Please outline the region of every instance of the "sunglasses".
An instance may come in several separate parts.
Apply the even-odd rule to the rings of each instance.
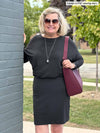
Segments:
[[[45,24],[50,24],[52,22],[54,24],[58,24],[59,20],[58,22],[58,19],[52,19],[54,20],[46,19],[45,18],[45,22],[44,20]]]

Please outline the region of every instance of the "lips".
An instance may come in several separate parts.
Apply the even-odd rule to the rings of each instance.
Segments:
[[[55,29],[55,28],[50,26],[51,27],[47,27],[47,28],[53,30],[51,29]]]

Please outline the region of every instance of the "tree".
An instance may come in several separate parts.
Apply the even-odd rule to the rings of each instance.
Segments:
[[[49,7],[49,4],[47,0],[42,0],[42,6],[39,6],[38,2],[35,0],[33,0],[33,6],[31,6],[29,0],[24,0],[24,31],[26,35],[27,38],[25,43],[28,44],[29,40],[30,42],[30,38],[33,34],[37,34],[35,33],[39,32],[38,22],[39,18],[39,17],[41,13],[45,8]]]
[[[66,9],[66,0],[50,0],[50,4],[51,2],[50,6],[58,7],[59,8],[63,10],[66,17],[67,14]]]
[[[75,1],[73,0],[50,0],[50,4],[51,2],[50,6],[54,6],[60,8],[64,13],[65,17],[70,16],[70,13],[68,13],[68,9],[69,9],[73,6],[69,5],[66,5],[66,1]],[[73,39],[73,34],[72,36],[73,32],[73,28],[70,28],[67,34],[69,36],[70,36],[71,39]],[[76,0],[79,1],[85,1],[83,0]]]
[[[85,8],[81,6],[71,6],[73,7],[68,10],[68,12],[72,15],[68,17],[67,18],[68,22],[70,23],[72,27],[76,26],[77,28],[76,32],[73,34],[76,35],[76,39],[78,40],[84,37],[84,38],[89,44],[91,48],[96,48],[96,90],[98,90],[98,44],[100,41],[100,2],[99,5],[93,6],[86,6]],[[87,0],[90,1],[95,1],[93,0]],[[97,1],[99,0],[94,0]]]

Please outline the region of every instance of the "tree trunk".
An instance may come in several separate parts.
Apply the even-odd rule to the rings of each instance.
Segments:
[[[97,43],[96,50],[96,91],[98,91],[98,45]]]
[[[94,47],[92,50],[92,54],[96,54],[96,49]]]

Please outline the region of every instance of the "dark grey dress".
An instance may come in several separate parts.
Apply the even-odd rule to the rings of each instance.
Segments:
[[[69,119],[70,97],[68,96],[66,91],[65,86],[62,70],[62,59],[63,55],[64,43],[65,37],[63,36],[56,38],[56,42],[50,57],[50,62],[48,63],[46,62],[46,58],[45,39],[41,35],[37,35],[32,39],[27,47],[24,52],[24,62],[30,61],[30,63],[32,64],[34,79],[33,90],[33,94],[34,114],[34,122],[36,125],[53,124],[63,124],[69,120]],[[75,63],[76,67],[77,68],[83,64],[83,59],[79,52],[78,52],[76,47],[72,40],[70,39],[69,38],[68,57],[71,61],[71,62]],[[55,39],[55,38],[52,39],[46,38],[48,52],[50,50]]]

